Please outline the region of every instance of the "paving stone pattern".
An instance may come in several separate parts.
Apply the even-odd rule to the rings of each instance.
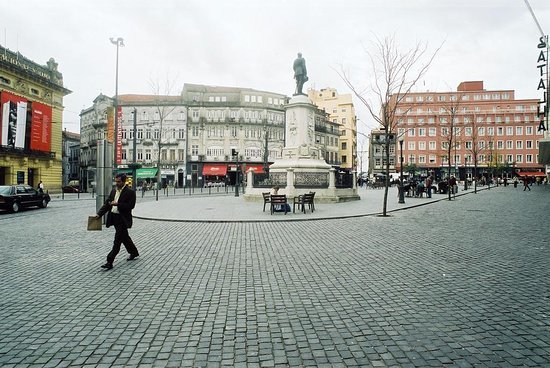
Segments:
[[[298,222],[242,223],[175,223],[137,220],[131,233],[142,255],[137,261],[126,262],[124,249],[116,260],[114,270],[104,271],[99,268],[110,248],[115,231],[85,232],[86,216],[94,213],[94,201],[55,201],[46,209],[29,210],[16,214],[0,214],[0,367],[219,367],[506,367],[511,366],[550,367],[550,233],[548,222],[550,187],[533,187],[531,193],[501,187],[395,213],[386,218],[372,216],[347,219]]]

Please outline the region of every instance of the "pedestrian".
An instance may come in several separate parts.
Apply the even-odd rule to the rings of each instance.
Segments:
[[[524,189],[523,190],[524,192],[527,188],[530,192],[531,190],[529,186],[529,183],[530,181],[528,177],[527,176],[523,178]]]
[[[428,176],[426,180],[427,198],[431,198],[432,196],[432,187],[433,179],[431,175],[429,176]]]
[[[40,181],[38,185],[38,190],[40,193],[44,193],[44,185],[42,181]]]
[[[506,175],[504,178],[504,186],[506,187],[508,184],[508,179]]]
[[[135,206],[136,198],[136,193],[126,185],[127,176],[123,173],[120,173],[115,176],[115,185],[104,205],[99,210],[96,217],[100,217],[107,213],[106,227],[110,227],[112,224],[115,228],[115,234],[113,248],[107,256],[107,262],[100,267],[109,270],[113,268],[113,263],[120,249],[122,243],[130,255],[127,259],[129,261],[133,260],[140,255],[134,243],[128,233],[128,229],[132,227],[132,210]]]

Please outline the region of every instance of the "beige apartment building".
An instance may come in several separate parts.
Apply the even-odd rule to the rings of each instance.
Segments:
[[[510,177],[527,172],[537,176],[544,176],[542,165],[538,163],[539,142],[543,137],[543,132],[538,130],[537,99],[516,99],[514,90],[484,90],[483,81],[461,82],[456,91],[450,92],[420,92],[407,94],[398,107],[394,132],[396,132],[396,169],[400,170],[398,140],[403,139],[404,168],[414,167],[417,175],[425,176],[432,173],[437,177],[446,177],[450,161],[451,167],[451,174],[462,180],[473,177],[474,158],[477,158],[478,176],[506,176]],[[398,96],[391,96],[393,101]]]
[[[349,170],[357,170],[357,128],[355,110],[352,100],[351,94],[339,94],[335,88],[328,87],[318,91],[313,89],[308,89],[308,96],[312,101],[316,105],[321,109],[324,109],[329,116],[329,120],[340,125],[339,150],[340,167]]]

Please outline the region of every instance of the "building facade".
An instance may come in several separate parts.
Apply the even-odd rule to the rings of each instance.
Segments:
[[[72,92],[63,86],[62,74],[57,69],[58,64],[52,58],[44,65],[37,64],[17,53],[0,46],[0,185],[27,184],[36,187],[41,180],[44,184],[47,191],[60,193],[63,181],[62,174],[62,127],[63,97]]]
[[[400,103],[396,112],[396,135],[404,141],[403,147],[404,165],[417,168],[416,174],[425,175],[432,173],[437,177],[447,176],[450,162],[451,174],[463,180],[474,175],[475,160],[477,159],[478,175],[489,176],[512,176],[519,172],[525,171],[530,172],[543,170],[543,166],[538,163],[539,142],[543,137],[543,132],[537,130],[538,124],[536,99],[515,99],[514,90],[485,90],[482,81],[461,82],[455,92],[423,92],[407,94]],[[397,96],[392,96],[392,102]]]
[[[330,120],[334,123],[340,125],[339,149],[338,156],[335,161],[340,161],[340,168],[348,170],[357,170],[357,125],[355,111],[351,94],[338,94],[337,90],[333,88],[324,88],[319,91],[312,89],[308,90],[308,96],[312,101],[316,105],[320,108],[325,110]]]
[[[131,166],[134,162],[134,139],[136,144],[135,155],[135,163],[139,165],[136,179],[137,184],[157,182],[157,172],[160,168],[160,178],[163,184],[170,185],[183,186],[185,176],[186,148],[186,132],[187,110],[181,101],[181,96],[127,95],[118,95],[119,117],[119,122],[121,134],[120,148],[121,152],[120,159],[116,164],[118,172],[132,172]],[[114,137],[106,132],[114,130],[114,99],[101,94],[94,101],[93,106],[81,112],[81,173],[84,190],[90,190],[95,184],[97,145],[97,140],[106,139],[112,143]],[[134,131],[134,112],[136,112],[135,127]]]
[[[67,186],[79,180],[80,176],[80,134],[71,132],[64,130],[62,134],[62,143],[63,148],[62,151],[62,159],[63,171],[62,186]]]
[[[376,129],[371,131],[369,142],[369,155],[368,176],[373,180],[386,172],[386,164],[387,158],[385,153],[386,147],[386,140],[390,139],[389,154],[389,168],[390,172],[395,172],[397,167],[395,162],[399,162],[398,159],[399,154],[396,150],[395,138],[394,135],[390,136],[386,135],[385,129]]]

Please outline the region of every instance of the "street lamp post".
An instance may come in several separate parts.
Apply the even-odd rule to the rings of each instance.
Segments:
[[[236,170],[235,189],[235,197],[239,197],[239,165],[238,156],[239,152],[233,148],[232,153],[235,157],[236,166]]]
[[[400,155],[400,177],[399,194],[399,198],[398,203],[404,204],[405,202],[404,196],[403,177],[403,144],[404,140],[402,136],[400,139],[399,137]]]
[[[119,125],[118,118],[118,79],[119,61],[118,63],[119,57],[119,47],[124,47],[124,42],[123,38],[119,37],[115,39],[110,37],[110,42],[116,45],[116,64],[115,87],[115,92],[114,107],[115,111],[114,122],[114,127],[113,146],[114,156],[113,167],[116,168],[118,163],[117,160],[118,148],[117,143],[118,145],[118,128],[119,130],[118,123]]]

